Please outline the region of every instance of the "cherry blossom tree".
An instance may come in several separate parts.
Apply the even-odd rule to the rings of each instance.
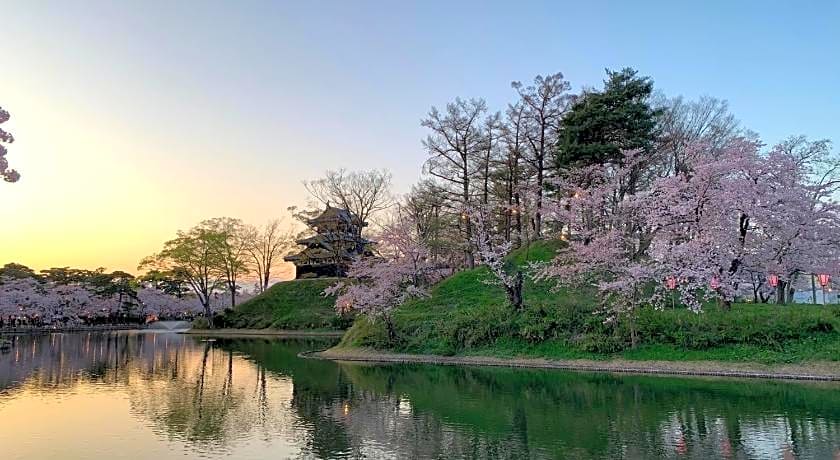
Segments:
[[[788,290],[801,274],[821,272],[836,273],[837,231],[840,226],[837,203],[832,198],[837,190],[836,166],[825,169],[819,164],[829,159],[828,154],[806,155],[779,145],[765,155],[760,154],[758,143],[741,139],[729,143],[722,151],[702,145],[693,147],[687,163],[690,169],[686,173],[660,180],[651,199],[648,220],[658,224],[653,253],[654,259],[667,264],[669,273],[677,273],[689,266],[707,283],[714,278],[719,285],[717,294],[727,303],[747,285],[752,285],[757,273],[779,275],[778,301],[783,304],[793,295]]]
[[[125,322],[126,314],[125,305],[118,294],[98,291],[95,286],[77,282],[65,283],[32,277],[21,277],[1,276],[0,281],[0,325],[22,324],[39,325],[63,325],[68,326],[101,322]],[[194,294],[173,295],[156,288],[150,283],[143,283],[133,297],[137,303],[136,313],[140,317],[148,316],[185,319],[203,313],[203,307]],[[211,312],[222,311],[227,305],[228,293],[221,291],[211,296]],[[252,294],[242,293],[237,295],[238,300],[247,300]]]
[[[203,309],[198,301],[197,303],[194,295],[174,296],[153,287],[143,286],[138,290],[137,295],[138,299],[142,306],[144,314],[156,317],[162,319],[182,319],[191,317],[202,313]]]
[[[9,168],[9,164],[6,156],[8,151],[4,144],[10,144],[14,142],[14,138],[12,134],[0,128],[0,176],[4,181],[12,183],[18,181],[21,175],[16,170]],[[0,125],[8,121],[11,118],[9,112],[0,107]]]
[[[509,302],[514,309],[520,309],[523,304],[522,288],[523,284],[523,274],[520,269],[510,274],[505,261],[505,257],[513,247],[514,241],[505,238],[504,235],[492,228],[490,210],[485,206],[474,206],[466,211],[474,223],[473,243],[479,263],[486,265],[494,276],[493,280],[487,280],[488,284],[494,284],[501,285],[505,290]]]
[[[50,324],[61,323],[67,325],[80,324],[96,318],[115,317],[120,311],[120,305],[115,301],[115,296],[102,296],[80,283],[65,284],[28,277],[24,278],[14,278],[4,277],[0,282],[0,315],[7,318],[14,317],[32,324]]]
[[[630,194],[620,193],[622,181],[633,171],[638,158],[635,152],[624,152],[624,161],[619,165],[596,165],[569,170],[554,184],[559,193],[551,205],[553,217],[566,224],[561,237],[569,239],[569,244],[552,263],[542,268],[537,277],[554,278],[565,284],[589,284],[597,287],[613,320],[623,315],[632,317],[637,308],[644,305],[663,306],[671,294],[665,279],[671,279],[683,304],[694,311],[700,312],[704,301],[718,298],[726,305],[738,295],[744,285],[754,285],[756,273],[777,273],[784,283],[790,283],[797,274],[820,272],[837,273],[837,249],[840,232],[840,210],[834,198],[839,182],[834,176],[836,168],[826,155],[803,154],[801,150],[777,147],[764,155],[757,142],[737,137],[722,147],[710,148],[704,144],[694,144],[686,149],[682,171],[672,176],[654,180],[649,188]]]
[[[8,324],[14,318],[20,315],[37,314],[36,309],[37,301],[43,294],[40,284],[34,277],[26,277],[16,278],[4,276],[0,281],[0,319],[4,324]]]
[[[432,262],[430,249],[418,235],[416,223],[399,212],[397,218],[385,225],[376,237],[377,246],[380,256],[361,258],[352,264],[347,275],[353,281],[337,283],[325,290],[325,295],[338,295],[335,306],[338,312],[356,311],[374,320],[381,319],[385,323],[389,340],[396,340],[396,333],[391,315],[394,309],[409,299],[423,296],[427,287],[441,278],[444,272]]]
[[[657,276],[656,268],[643,257],[650,242],[650,231],[644,219],[642,194],[621,197],[624,183],[630,175],[635,174],[638,164],[644,159],[636,151],[625,152],[621,165],[597,164],[569,169],[551,182],[556,192],[546,203],[546,217],[566,224],[558,237],[569,241],[567,246],[560,250],[554,260],[536,271],[535,279],[556,279],[560,285],[594,286],[598,289],[609,322],[624,317],[633,318],[636,309],[640,304],[644,285]],[[635,342],[635,333],[631,327],[632,338]]]

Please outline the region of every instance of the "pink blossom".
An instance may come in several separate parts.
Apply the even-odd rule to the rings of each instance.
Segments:
[[[678,280],[676,288],[682,303],[695,311],[701,311],[703,301],[715,298],[730,301],[756,282],[756,274],[776,273],[791,282],[802,274],[821,272],[836,274],[840,233],[840,211],[833,197],[838,188],[837,165],[816,154],[805,156],[795,150],[776,147],[766,155],[759,153],[759,143],[743,139],[735,139],[722,148],[713,149],[699,143],[688,148],[685,172],[651,180],[650,186],[629,194],[623,192],[625,183],[634,178],[637,155],[626,151],[624,165],[599,165],[568,170],[555,183],[558,193],[548,205],[554,219],[564,224],[561,237],[569,240],[568,248],[561,250],[555,260],[539,271],[538,278],[553,278],[564,284],[590,284],[596,286],[613,313],[623,313],[646,303],[662,307],[671,296],[664,280],[672,277]]]
[[[15,170],[9,168],[8,160],[6,159],[7,149],[2,143],[10,144],[14,142],[14,138],[12,134],[0,128],[0,177],[7,182],[15,182],[20,179],[20,174]],[[4,123],[10,119],[10,115],[9,112],[0,107],[0,124]]]
[[[324,291],[325,295],[338,295],[335,303],[337,312],[355,311],[375,319],[382,318],[388,326],[390,335],[394,333],[389,319],[391,311],[409,299],[423,296],[427,287],[441,278],[445,272],[431,262],[431,251],[419,235],[415,223],[403,215],[383,227],[376,237],[379,256],[362,258],[353,263],[348,272],[348,277],[353,281],[337,283]]]

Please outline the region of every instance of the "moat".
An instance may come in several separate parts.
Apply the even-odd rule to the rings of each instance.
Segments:
[[[840,455],[840,384],[599,374],[541,370],[418,365],[353,364],[298,358],[300,352],[329,347],[330,340],[212,339],[162,332],[86,332],[13,337],[13,348],[0,356],[0,442],[4,459],[59,459],[308,458],[835,458]]]

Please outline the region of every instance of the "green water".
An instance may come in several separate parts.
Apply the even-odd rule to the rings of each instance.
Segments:
[[[748,380],[623,376],[558,371],[416,365],[378,365],[348,364],[298,358],[298,352],[328,347],[330,342],[308,340],[232,339],[209,341],[176,333],[87,333],[16,337],[13,349],[0,355],[0,459],[54,459],[313,458],[607,458],[797,458],[840,459],[840,384]]]

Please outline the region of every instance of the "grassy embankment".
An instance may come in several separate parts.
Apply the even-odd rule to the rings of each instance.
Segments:
[[[634,349],[629,346],[629,329],[626,322],[614,326],[604,324],[602,316],[594,313],[597,303],[594,292],[562,290],[552,292],[550,285],[527,280],[524,288],[525,308],[516,313],[506,303],[501,287],[485,284],[491,275],[484,267],[458,273],[432,288],[429,297],[408,302],[393,313],[399,337],[398,343],[388,344],[383,325],[359,318],[345,335],[338,348],[363,347],[397,352],[421,354],[568,359],[609,359],[687,361],[745,361],[770,364],[821,361],[840,361],[840,306],[735,304],[729,312],[710,304],[700,315],[679,307],[662,311],[646,308],[640,311],[635,324],[642,342]],[[523,266],[532,261],[549,260],[557,244],[542,242],[512,254],[509,263]]]
[[[274,284],[265,292],[239,305],[232,311],[228,310],[216,321],[218,327],[250,329],[307,330],[311,331],[347,329],[353,320],[337,316],[334,309],[334,297],[325,297],[322,293],[324,289],[335,283],[337,279],[312,279],[310,280],[293,280]]]

